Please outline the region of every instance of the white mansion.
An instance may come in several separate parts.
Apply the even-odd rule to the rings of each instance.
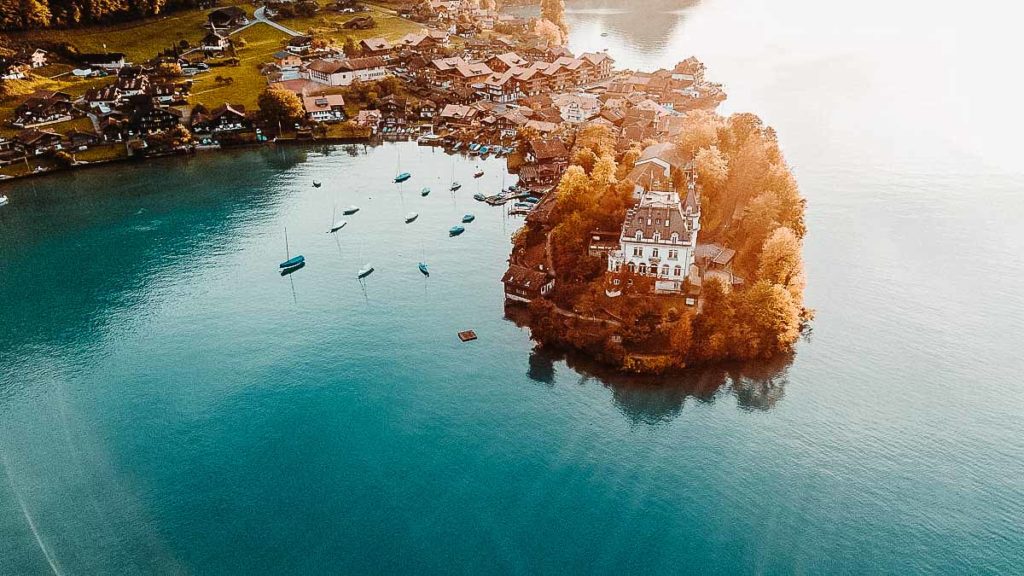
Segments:
[[[639,197],[635,206],[628,210],[619,236],[619,249],[608,253],[608,272],[619,272],[625,265],[631,272],[655,277],[655,291],[660,292],[682,293],[686,279],[695,260],[694,255],[700,223],[700,207],[696,184],[691,176],[687,178],[687,189],[685,199],[681,199],[674,186],[666,179],[654,181],[646,188],[638,190]]]

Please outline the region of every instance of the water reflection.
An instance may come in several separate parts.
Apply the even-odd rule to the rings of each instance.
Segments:
[[[687,370],[676,374],[660,376],[639,376],[622,374],[598,364],[578,353],[538,348],[531,352],[529,378],[536,380],[534,366],[545,362],[553,368],[554,362],[564,361],[568,367],[581,374],[584,380],[599,382],[611,390],[615,404],[633,424],[655,425],[671,421],[680,415],[688,398],[703,403],[711,403],[723,395],[732,394],[741,408],[748,411],[769,411],[783,398],[789,367],[794,359],[792,355],[781,356],[768,361],[753,363],[738,363]]]
[[[533,381],[551,386],[555,383],[556,362],[564,362],[571,369],[580,374],[580,383],[595,381],[611,389],[615,405],[635,424],[654,425],[670,421],[679,416],[688,398],[703,403],[711,403],[724,394],[732,394],[740,408],[749,411],[769,411],[782,399],[788,379],[788,370],[794,359],[794,354],[782,355],[766,361],[727,364],[686,370],[676,374],[657,376],[642,376],[623,374],[595,362],[581,353],[538,346],[529,353],[526,375]],[[506,319],[521,327],[526,326],[522,308],[506,307]]]

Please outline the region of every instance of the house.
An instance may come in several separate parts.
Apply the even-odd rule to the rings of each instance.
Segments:
[[[528,303],[534,299],[548,295],[553,289],[555,285],[555,279],[543,271],[530,269],[516,264],[511,264],[502,278],[506,299],[513,302]]]
[[[525,68],[529,66],[529,62],[519,55],[514,52],[508,52],[493,56],[486,61],[489,67],[496,72],[503,72],[517,68]]]
[[[315,122],[326,122],[341,121],[345,119],[344,105],[345,104],[343,96],[339,94],[334,94],[330,95],[302,96],[302,103],[308,120]]]
[[[19,148],[15,148],[15,142],[9,139],[0,136],[0,167],[8,166],[20,162],[27,162],[26,154]]]
[[[561,140],[555,139],[534,139],[529,142],[526,152],[526,161],[537,164],[556,163],[567,162],[569,155],[569,151]]]
[[[637,186],[637,196],[641,192],[644,186],[649,186],[654,182],[660,180],[670,180],[676,171],[691,171],[692,167],[687,156],[673,143],[668,142],[651,145],[646,148],[627,177],[631,181]]]
[[[607,52],[589,52],[581,55],[580,58],[589,62],[594,66],[592,81],[602,81],[607,80],[612,77],[614,60]]]
[[[77,130],[71,130],[65,134],[67,148],[71,150],[84,150],[99,143],[101,139],[96,133]]]
[[[72,119],[75,114],[70,95],[63,92],[58,92],[41,90],[35,92],[15,108],[11,124],[16,127],[25,128],[50,124]]]
[[[386,77],[388,73],[383,60],[378,57],[366,57],[362,58],[352,58],[341,60],[315,60],[307,65],[303,75],[311,81],[332,86],[346,86],[351,85],[353,81],[358,80],[363,82],[376,80]]]
[[[440,44],[436,38],[428,33],[410,33],[396,41],[396,47],[400,47],[415,50],[420,53],[431,52],[437,49]]]
[[[98,68],[106,70],[117,70],[128,65],[124,53],[110,52],[109,53],[93,54],[80,54],[78,58],[82,63],[94,68]]]
[[[252,122],[246,117],[245,107],[240,104],[232,104],[226,103],[205,114],[195,114],[192,119],[192,130],[201,133],[221,133],[248,130],[252,128]]]
[[[155,132],[165,131],[179,125],[183,118],[183,113],[175,108],[158,105],[145,95],[129,99],[127,118],[123,130],[130,136],[140,136]]]
[[[23,62],[8,58],[4,58],[0,57],[0,79],[9,80],[19,80],[25,78],[30,67]]]
[[[307,35],[299,35],[291,38],[288,42],[286,47],[286,51],[296,55],[309,53],[312,50],[313,38]]]
[[[246,25],[249,21],[245,10],[237,6],[228,6],[211,11],[208,15],[207,25],[212,29],[231,29]]]
[[[524,95],[521,89],[520,84],[515,78],[515,70],[508,70],[502,73],[493,73],[481,81],[473,85],[479,96],[492,102],[501,103],[508,103],[517,101]]]
[[[628,210],[620,234],[620,248],[608,253],[607,272],[618,273],[624,268],[634,273],[654,278],[654,291],[664,293],[682,293],[691,267],[694,263],[698,232],[700,228],[700,209],[699,198],[694,180],[689,178],[685,200],[681,200],[670,180],[659,180],[646,190],[634,207]]]
[[[367,57],[380,57],[385,61],[389,60],[394,46],[384,38],[375,37],[377,38],[370,38],[360,41],[359,45],[362,50],[363,55]]]
[[[378,131],[381,120],[381,114],[379,110],[360,110],[355,119],[355,125],[366,128],[370,128],[375,135]]]
[[[30,54],[29,54],[27,59],[31,68],[35,69],[47,65],[48,61],[48,53],[41,49],[36,49]]]
[[[282,71],[287,70],[297,70],[301,68],[303,61],[299,56],[293,53],[285,51],[280,51],[273,54],[274,62]]]
[[[61,135],[51,131],[30,128],[19,131],[15,136],[13,141],[15,146],[23,151],[26,155],[33,156],[37,156],[61,150],[63,139]]]
[[[569,123],[577,124],[582,123],[598,115],[601,110],[601,104],[596,95],[583,93],[563,93],[554,95],[552,99],[553,106],[558,109],[562,120]]]
[[[226,32],[216,29],[205,35],[201,42],[200,48],[204,51],[222,51],[227,49],[231,46],[231,42]]]
[[[417,112],[420,119],[431,120],[436,116],[438,111],[436,102],[430,100],[424,100],[419,103]]]
[[[126,67],[121,69],[114,83],[114,86],[121,99],[123,99],[144,94],[149,90],[151,86],[149,76],[140,70],[132,67]]]
[[[478,109],[467,105],[453,104],[447,104],[442,110],[440,114],[440,122],[454,128],[467,127],[471,126],[479,113]]]
[[[691,267],[691,273],[697,278],[691,279],[691,283],[701,284],[693,280],[701,281],[706,278],[716,278],[720,280],[727,286],[739,287],[743,285],[744,280],[733,273],[732,261],[736,254],[735,250],[711,242],[711,244],[698,244],[694,252],[695,266]]]

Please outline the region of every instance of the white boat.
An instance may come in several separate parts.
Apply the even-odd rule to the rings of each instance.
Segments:
[[[418,213],[416,212],[409,212],[405,217],[405,221],[406,223],[410,223],[414,221],[418,218]]]
[[[360,210],[360,208],[354,205],[350,205],[350,206],[346,208],[343,212],[343,215],[350,215],[354,214]]]
[[[331,233],[336,232],[343,228],[347,225],[347,220],[337,220],[331,227],[329,231]]]
[[[358,271],[358,279],[361,279],[373,273],[374,269],[371,264],[367,263],[363,268]]]
[[[0,197],[0,206],[6,205],[9,201],[8,197],[5,195],[1,196]]]

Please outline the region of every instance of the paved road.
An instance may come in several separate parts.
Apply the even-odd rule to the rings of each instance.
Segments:
[[[265,7],[261,6],[254,11],[254,20],[248,24],[231,32],[232,35],[237,33],[249,27],[258,23],[264,23],[292,37],[301,36],[302,34],[284,26],[267,18],[265,14]]]

